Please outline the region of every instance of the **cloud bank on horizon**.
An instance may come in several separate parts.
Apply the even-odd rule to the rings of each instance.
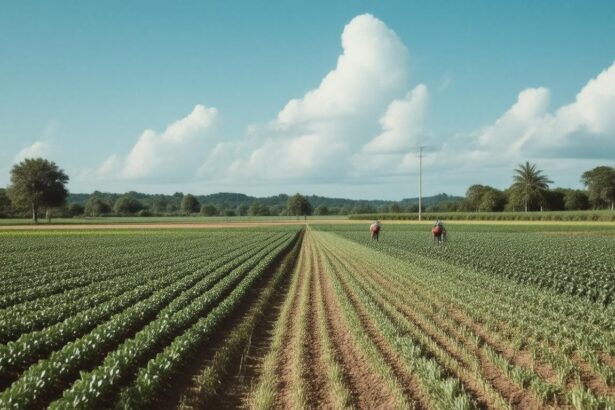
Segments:
[[[244,135],[230,140],[219,132],[220,114],[217,109],[199,104],[185,117],[174,122],[161,132],[145,130],[128,153],[117,153],[104,160],[98,168],[84,174],[91,178],[137,181],[152,180],[215,180],[230,183],[249,180],[268,183],[372,183],[415,173],[417,166],[416,150],[419,145],[428,145],[432,152],[424,165],[434,167],[445,158],[450,174],[473,166],[475,176],[485,168],[505,165],[509,170],[520,161],[561,158],[570,160],[611,159],[615,156],[615,63],[588,81],[571,103],[550,111],[550,91],[542,87],[522,89],[513,105],[492,123],[480,129],[445,137],[431,135],[428,122],[430,95],[428,87],[413,80],[410,74],[411,54],[395,32],[383,22],[370,14],[363,14],[352,19],[345,27],[341,36],[342,51],[335,66],[316,87],[299,98],[289,100],[273,119],[262,124],[248,126]],[[16,160],[49,148],[43,140],[21,151]]]

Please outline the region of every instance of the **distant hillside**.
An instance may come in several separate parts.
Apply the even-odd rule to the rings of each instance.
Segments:
[[[340,198],[332,198],[314,195],[306,196],[313,208],[326,207],[329,214],[342,214],[380,212],[389,212],[392,206],[395,211],[413,211],[418,210],[418,198],[410,198],[399,201],[381,200],[359,200]],[[158,214],[171,214],[177,211],[185,193],[178,192],[172,195],[148,194],[131,191],[123,194],[115,193],[105,193],[97,191],[90,194],[78,193],[70,193],[66,203],[71,204],[75,203],[84,206],[90,197],[94,196],[112,206],[119,197],[127,195],[136,199],[144,205],[150,212]],[[227,193],[221,192],[207,195],[194,195],[201,205],[214,205],[221,213],[227,210],[237,211],[241,208],[248,208],[256,204],[268,208],[269,213],[275,215],[282,213],[286,207],[290,195],[282,194],[266,197],[256,197],[238,193]],[[446,194],[441,194],[423,198],[424,208],[435,206],[443,207],[461,201],[463,197],[450,196]]]

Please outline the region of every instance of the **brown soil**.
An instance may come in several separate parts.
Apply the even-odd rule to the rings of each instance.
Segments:
[[[615,368],[615,357],[606,352],[602,352],[600,355],[600,359],[607,365],[613,368]]]
[[[435,323],[446,331],[453,332],[452,336],[457,337],[471,353],[478,358],[482,368],[483,375],[502,396],[512,404],[521,408],[539,408],[543,406],[530,392],[524,390],[513,383],[496,367],[492,364],[482,350],[476,348],[459,334],[440,318],[435,315],[428,314]],[[430,331],[429,326],[419,319],[412,310],[391,301],[399,312],[403,314],[407,319],[413,322],[441,348],[463,367],[468,365],[462,355],[457,353],[457,349],[450,345],[449,341]],[[479,383],[473,379],[469,379],[462,374],[455,375],[460,379],[468,391],[477,402],[480,407],[490,407],[488,399],[483,393]],[[387,281],[378,273],[369,276],[371,280],[378,284],[386,292],[403,296],[400,291],[405,287],[392,283],[389,277]],[[365,271],[365,267],[361,268],[354,263],[347,260],[346,264],[351,265],[356,272]]]
[[[307,338],[302,342],[303,351],[306,363],[306,378],[309,386],[308,397],[309,403],[319,403],[319,407],[327,403],[332,403],[329,391],[330,391],[326,375],[326,364],[323,355],[323,340],[319,337],[318,324],[317,304],[322,296],[320,289],[316,288],[317,267],[315,262],[316,254],[315,250],[311,248],[309,269],[310,271],[310,290],[308,304],[308,321]]]
[[[351,394],[352,406],[360,409],[393,408],[395,404],[392,400],[392,394],[385,386],[384,381],[378,378],[373,370],[368,367],[368,361],[357,348],[347,324],[329,278],[330,273],[325,272],[321,253],[318,252],[317,264],[324,300],[327,326],[329,330],[335,355],[340,359],[340,366],[343,370],[344,380]]]
[[[263,291],[271,281],[276,270],[280,268],[280,264],[288,257],[292,257],[292,253],[301,243],[301,235],[286,250],[280,253],[271,263],[260,279],[254,285],[244,300],[235,309],[231,315],[216,332],[215,336],[204,345],[202,350],[195,355],[182,371],[176,376],[160,401],[156,403],[158,408],[172,408],[176,406],[184,394],[192,390],[198,390],[197,376],[207,367],[211,365],[213,357],[218,350],[223,347],[227,338],[243,321],[249,310],[255,303]],[[207,406],[218,403],[225,403],[225,407],[232,402],[238,405],[241,401],[242,393],[230,395],[228,393],[234,390],[238,380],[233,380],[234,375],[237,379],[241,375],[238,368],[241,363],[241,358],[228,371],[230,376],[225,388],[218,397],[213,397],[213,403],[207,403]],[[273,326],[266,323],[273,322],[266,314],[268,320],[264,320],[262,326],[257,326],[257,332],[261,332]],[[288,278],[290,274],[278,285],[282,288],[287,287]],[[270,311],[274,307],[270,304]],[[282,290],[281,295],[286,294]],[[266,335],[256,334],[262,337]]]
[[[603,380],[582,357],[576,354],[571,356],[572,361],[579,369],[582,383],[593,392],[599,395],[609,396],[615,398],[615,386],[608,386]]]
[[[276,404],[276,408],[292,408],[294,404],[292,395],[293,383],[293,357],[297,354],[296,350],[300,349],[301,340],[298,341],[300,301],[302,292],[307,285],[305,276],[310,274],[309,268],[309,256],[306,251],[307,237],[304,241],[299,257],[297,275],[299,275],[299,284],[294,295],[289,317],[284,334],[281,350],[282,354],[279,360],[277,373],[279,382],[277,387]]]
[[[415,375],[409,372],[401,362],[398,354],[381,334],[373,323],[369,314],[360,302],[352,292],[351,288],[345,278],[338,276],[342,284],[342,286],[359,318],[364,329],[376,345],[402,386],[405,394],[409,401],[415,404],[416,408],[429,408],[429,399],[419,393],[418,388],[420,384]],[[348,259],[338,259],[346,266],[353,266],[355,271],[362,268],[355,265]]]

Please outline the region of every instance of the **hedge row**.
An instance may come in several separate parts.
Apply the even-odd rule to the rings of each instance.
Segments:
[[[423,219],[428,221],[437,219],[450,220],[483,221],[493,220],[496,221],[615,221],[615,211],[607,210],[592,211],[564,211],[522,212],[424,212],[422,215]],[[352,220],[418,220],[418,213],[375,213],[371,214],[359,214],[348,216]]]

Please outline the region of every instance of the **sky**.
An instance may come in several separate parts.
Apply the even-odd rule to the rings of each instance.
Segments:
[[[208,194],[223,191],[262,196],[293,192],[359,199],[399,199],[419,196],[419,146],[424,146],[423,194],[463,195],[471,184],[486,184],[503,190],[511,185],[513,169],[526,160],[536,164],[559,187],[581,188],[580,174],[599,165],[615,166],[615,2],[609,1],[334,1],[291,2],[279,1],[130,1],[0,1],[0,186],[9,185],[12,166],[27,157],[44,157],[57,163],[69,175],[71,192],[93,191]]]

